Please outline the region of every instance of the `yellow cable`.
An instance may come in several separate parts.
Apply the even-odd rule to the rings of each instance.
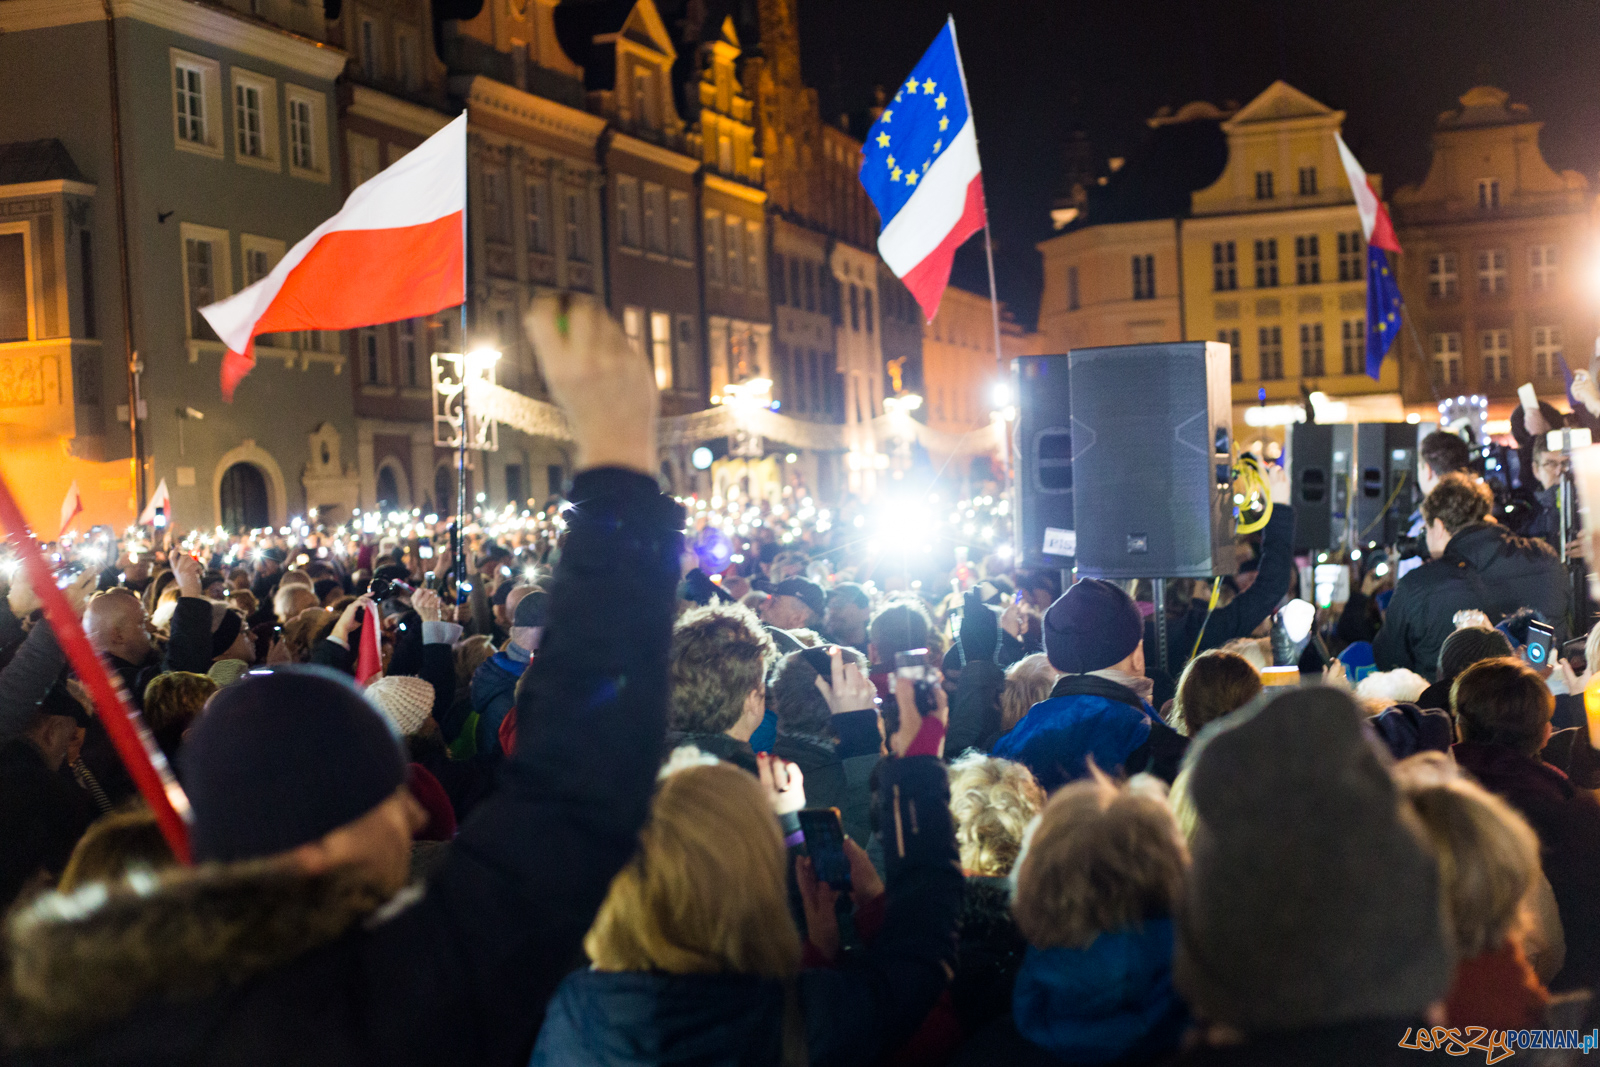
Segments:
[[[1245,482],[1245,490],[1247,495],[1253,488],[1261,493],[1264,503],[1263,516],[1252,522],[1239,524],[1237,534],[1248,534],[1260,531],[1268,524],[1273,510],[1273,502],[1269,484],[1258,460],[1252,453],[1244,453],[1240,457],[1235,473],[1238,480]]]
[[[1220,599],[1220,588],[1221,576],[1214,577],[1207,613],[1192,648],[1190,660],[1197,656],[1202,642],[1206,626]]]

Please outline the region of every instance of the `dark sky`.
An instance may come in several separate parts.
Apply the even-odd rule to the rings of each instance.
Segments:
[[[975,115],[995,242],[1000,296],[1027,325],[1035,322],[1041,279],[1037,242],[1050,235],[1048,208],[1060,185],[1061,145],[1074,127],[1086,130],[1100,159],[1125,153],[1158,107],[1202,99],[1247,102],[1280,76],[1330,107],[1347,112],[1343,135],[1369,172],[1383,173],[1386,191],[1422,179],[1428,163],[1428,136],[1435,118],[1473,84],[1498,84],[1547,124],[1540,143],[1551,166],[1583,171],[1594,188],[1600,161],[1600,0],[1333,0],[1323,3],[1271,0],[799,0],[804,76],[820,93],[824,119],[868,105],[874,85],[900,82],[936,34],[947,12],[955,18]],[[957,256],[955,283],[986,292],[981,237],[974,237]]]

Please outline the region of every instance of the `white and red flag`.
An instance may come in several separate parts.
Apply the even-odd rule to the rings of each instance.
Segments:
[[[172,509],[169,490],[164,478],[159,481],[155,491],[149,499],[138,521],[139,525],[155,525],[158,508],[169,525],[172,517]]]
[[[74,480],[71,484],[62,504],[60,525],[58,539],[67,532],[76,516],[84,510],[83,503],[78,483]]]
[[[230,402],[236,385],[253,369],[255,337],[286,331],[352,329],[432,314],[464,302],[467,119],[464,113],[406,156],[354,190],[339,211],[291,249],[267,276],[230,297],[200,310],[227,348],[220,373],[223,396]]]

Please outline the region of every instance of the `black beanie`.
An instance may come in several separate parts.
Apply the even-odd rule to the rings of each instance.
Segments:
[[[405,762],[400,742],[387,718],[363,697],[347,676],[319,666],[294,665],[272,669],[252,669],[241,681],[216,693],[184,743],[182,779],[194,812],[192,839],[196,860],[230,861],[271,856],[315,840],[366,814],[390,797],[405,780]]]
[[[1502,631],[1469,626],[1453,632],[1443,643],[1438,656],[1436,678],[1441,681],[1453,679],[1468,667],[1482,660],[1499,657],[1509,657],[1515,654],[1511,642]]]
[[[1124,590],[1112,582],[1086,577],[1070,587],[1046,612],[1043,620],[1044,644],[1048,660],[1055,669],[1067,674],[1083,674],[1112,667],[1134,653],[1143,638],[1143,620],[1137,606]]]
[[[525,594],[519,602],[514,613],[513,628],[540,627],[547,625],[548,612],[550,597],[548,593],[541,589],[536,589]]]
[[[239,612],[232,610],[224,611],[213,629],[211,651],[213,659],[226,653],[234,644],[244,627],[244,618]]]

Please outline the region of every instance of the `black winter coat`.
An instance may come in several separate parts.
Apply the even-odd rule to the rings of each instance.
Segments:
[[[568,539],[553,584],[548,631],[521,697],[519,743],[496,791],[464,826],[418,900],[403,894],[377,913],[341,885],[263,865],[222,865],[175,873],[150,897],[117,891],[97,910],[9,928],[11,958],[21,980],[0,990],[0,1007],[22,1063],[245,1065],[336,1064],[525,1066],[549,995],[581,955],[581,942],[615,874],[634,852],[655,782],[666,719],[668,647],[678,570],[682,513],[648,475],[601,469],[577,476]]]
[[[39,749],[28,739],[20,736],[0,746],[0,913],[9,907],[23,889],[43,871],[52,878],[60,876],[76,844],[96,814],[88,795],[60,772],[51,771]]]
[[[1523,607],[1536,608],[1555,624],[1557,647],[1565,640],[1572,595],[1566,569],[1548,543],[1517,537],[1500,525],[1480,523],[1465,527],[1452,538],[1441,559],[1427,562],[1401,579],[1396,588],[1383,625],[1372,645],[1378,670],[1409,668],[1431,681],[1436,677],[1439,650],[1455,628],[1454,614],[1465,609],[1482,610],[1495,622]]]

